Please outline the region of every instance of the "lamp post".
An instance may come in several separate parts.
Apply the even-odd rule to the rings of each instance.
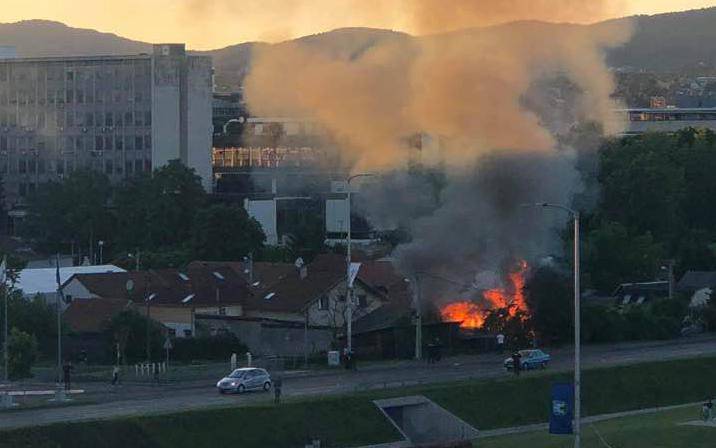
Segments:
[[[543,202],[534,204],[536,207],[560,209],[570,214],[573,218],[574,230],[573,262],[574,266],[574,340],[575,347],[574,372],[574,432],[575,436],[574,443],[574,448],[580,448],[581,444],[581,364],[580,315],[580,262],[579,258],[580,254],[579,237],[580,218],[579,212],[563,205]]]
[[[104,242],[103,240],[99,240],[98,242],[99,250],[99,265],[102,265],[103,263],[103,250]]]
[[[351,272],[351,186],[351,181],[360,177],[370,177],[375,175],[371,173],[360,173],[348,177],[346,183],[347,189],[346,212],[347,239],[346,264],[346,302],[347,310],[346,314],[347,326],[347,351],[352,354],[352,295]]]

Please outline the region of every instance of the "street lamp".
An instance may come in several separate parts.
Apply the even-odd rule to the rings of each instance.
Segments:
[[[346,213],[347,232],[346,281],[347,331],[347,347],[348,353],[352,353],[352,295],[351,272],[351,190],[350,185],[352,180],[361,177],[370,177],[375,175],[371,173],[360,173],[348,177],[346,182],[347,188]]]
[[[99,240],[98,242],[99,250],[99,265],[102,265],[103,263],[103,250],[104,242],[103,240]]]
[[[574,371],[574,431],[575,435],[574,448],[580,448],[581,444],[581,361],[580,348],[581,350],[580,331],[580,264],[579,257],[580,253],[579,238],[579,226],[580,219],[579,212],[562,205],[544,202],[535,204],[536,207],[560,209],[570,214],[573,218],[574,230],[573,265],[574,263],[574,340],[575,348]],[[532,206],[530,203],[526,206]]]

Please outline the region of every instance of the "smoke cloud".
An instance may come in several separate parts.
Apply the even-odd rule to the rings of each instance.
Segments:
[[[437,271],[486,270],[497,270],[510,258],[535,256],[558,248],[553,227],[566,219],[556,217],[542,226],[534,226],[534,214],[517,207],[524,202],[552,201],[569,204],[574,193],[580,190],[580,179],[574,167],[574,151],[556,149],[555,138],[536,113],[525,107],[524,97],[536,82],[559,73],[582,92],[576,107],[581,118],[602,123],[608,133],[619,129],[612,119],[614,82],[604,62],[604,49],[624,43],[630,36],[630,25],[622,20],[593,26],[539,22],[586,22],[617,14],[622,2],[605,0],[507,0],[478,1],[400,0],[401,16],[421,37],[376,31],[353,41],[350,32],[333,34],[333,45],[312,37],[270,46],[256,54],[244,90],[251,112],[258,115],[308,117],[321,123],[340,146],[343,158],[353,162],[353,170],[391,173],[364,195],[364,207],[370,219],[378,226],[404,224],[412,236],[412,242],[399,247],[396,254],[405,273],[421,270]],[[446,175],[444,188],[437,189],[429,211],[423,206],[432,188],[400,171],[416,151],[410,137],[426,133],[439,143],[418,151],[422,162],[436,162]],[[499,26],[488,26],[515,20],[520,21]]]

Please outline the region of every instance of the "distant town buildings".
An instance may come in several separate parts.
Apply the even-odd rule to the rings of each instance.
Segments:
[[[689,127],[710,129],[716,131],[716,108],[686,108],[667,107],[663,108],[637,108],[625,109],[616,111],[618,118],[626,120],[626,127],[624,133],[628,135],[641,134],[647,132],[675,132],[681,129]]]
[[[43,58],[3,58],[0,47],[0,171],[10,203],[33,192],[39,184],[60,178],[78,169],[85,168],[105,172],[113,182],[165,165],[169,160],[178,159],[198,172],[206,189],[211,189],[212,67],[210,57],[187,55],[183,44],[162,44],[154,46],[152,54],[109,56]]]

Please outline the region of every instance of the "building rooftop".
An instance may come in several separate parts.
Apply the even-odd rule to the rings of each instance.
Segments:
[[[36,294],[43,294],[52,293],[57,290],[56,275],[56,268],[41,268],[37,269],[24,269],[19,272],[18,279],[15,287],[22,290],[25,296],[32,296]],[[122,268],[112,265],[97,265],[95,266],[84,266],[60,267],[59,271],[60,275],[60,281],[63,283],[75,274],[92,274],[111,273],[126,272]]]

